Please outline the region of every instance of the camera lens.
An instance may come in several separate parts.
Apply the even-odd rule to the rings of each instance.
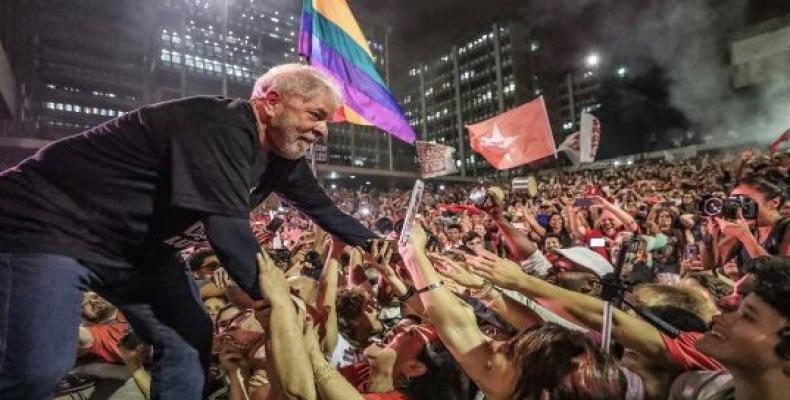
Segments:
[[[724,205],[722,199],[715,197],[713,197],[706,200],[703,205],[703,210],[706,216],[716,216],[721,214]]]

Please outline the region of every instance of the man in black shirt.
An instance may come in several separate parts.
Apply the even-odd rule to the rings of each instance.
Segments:
[[[0,173],[0,399],[50,399],[55,384],[73,362],[76,353],[81,291],[90,288],[112,302],[124,313],[135,332],[154,345],[153,399],[200,399],[211,346],[211,324],[198,299],[195,284],[175,255],[179,250],[207,237],[228,272],[238,285],[255,298],[260,298],[257,282],[256,252],[261,251],[249,225],[249,211],[273,191],[315,220],[319,225],[351,245],[363,245],[375,235],[337,208],[318,185],[303,155],[311,144],[327,135],[327,122],[339,102],[339,91],[331,80],[312,67],[292,64],[275,67],[258,79],[250,101],[213,97],[193,97],[143,107],[85,132],[52,143],[16,167]]]

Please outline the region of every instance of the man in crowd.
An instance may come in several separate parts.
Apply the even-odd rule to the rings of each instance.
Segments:
[[[724,314],[715,318],[711,329],[695,343],[696,348],[721,362],[728,370],[691,372],[681,375],[674,384],[669,400],[721,400],[725,399],[744,400],[750,399],[773,400],[786,399],[790,390],[790,259],[777,257],[761,257],[751,261],[749,270],[754,276],[754,290],[743,301],[737,311]]]
[[[249,211],[274,191],[349,245],[363,246],[373,234],[335,206],[318,185],[304,157],[305,150],[328,134],[327,123],[341,99],[334,81],[312,67],[292,64],[275,67],[258,79],[250,100],[200,96],[146,106],[80,134],[52,143],[16,167],[0,173],[0,227],[0,276],[5,283],[0,288],[0,344],[0,398],[6,400],[51,398],[55,384],[73,363],[74,354],[64,349],[77,347],[80,291],[89,287],[120,308],[137,334],[154,345],[153,399],[201,399],[210,356],[212,326],[198,298],[194,283],[175,255],[177,251],[207,238],[234,281],[254,298],[260,298],[255,259],[260,247],[250,227]]]
[[[114,306],[94,292],[88,292],[84,293],[81,316],[86,323],[79,327],[79,353],[96,356],[109,363],[123,363],[119,350],[119,343],[129,330],[129,324],[120,312]]]

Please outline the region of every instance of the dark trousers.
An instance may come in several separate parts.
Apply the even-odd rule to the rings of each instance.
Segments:
[[[77,349],[82,297],[82,292],[87,289],[94,290],[121,310],[136,333],[154,346],[152,376],[152,399],[201,399],[210,358],[212,331],[211,321],[202,308],[196,284],[183,267],[175,265],[153,269],[114,268],[89,265],[71,258],[56,255],[0,253],[0,400],[41,400],[53,398],[55,386],[74,362]]]

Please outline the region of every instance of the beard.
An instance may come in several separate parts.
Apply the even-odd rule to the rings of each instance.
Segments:
[[[282,157],[288,159],[297,159],[303,156],[310,146],[300,138],[302,134],[297,127],[298,123],[291,113],[285,112],[280,114],[273,116],[270,122],[267,133],[269,134],[271,147],[273,152]]]
[[[103,305],[89,306],[83,313],[83,317],[87,322],[92,323],[99,323],[104,321],[110,318],[115,310],[114,307],[108,304],[101,304]]]

